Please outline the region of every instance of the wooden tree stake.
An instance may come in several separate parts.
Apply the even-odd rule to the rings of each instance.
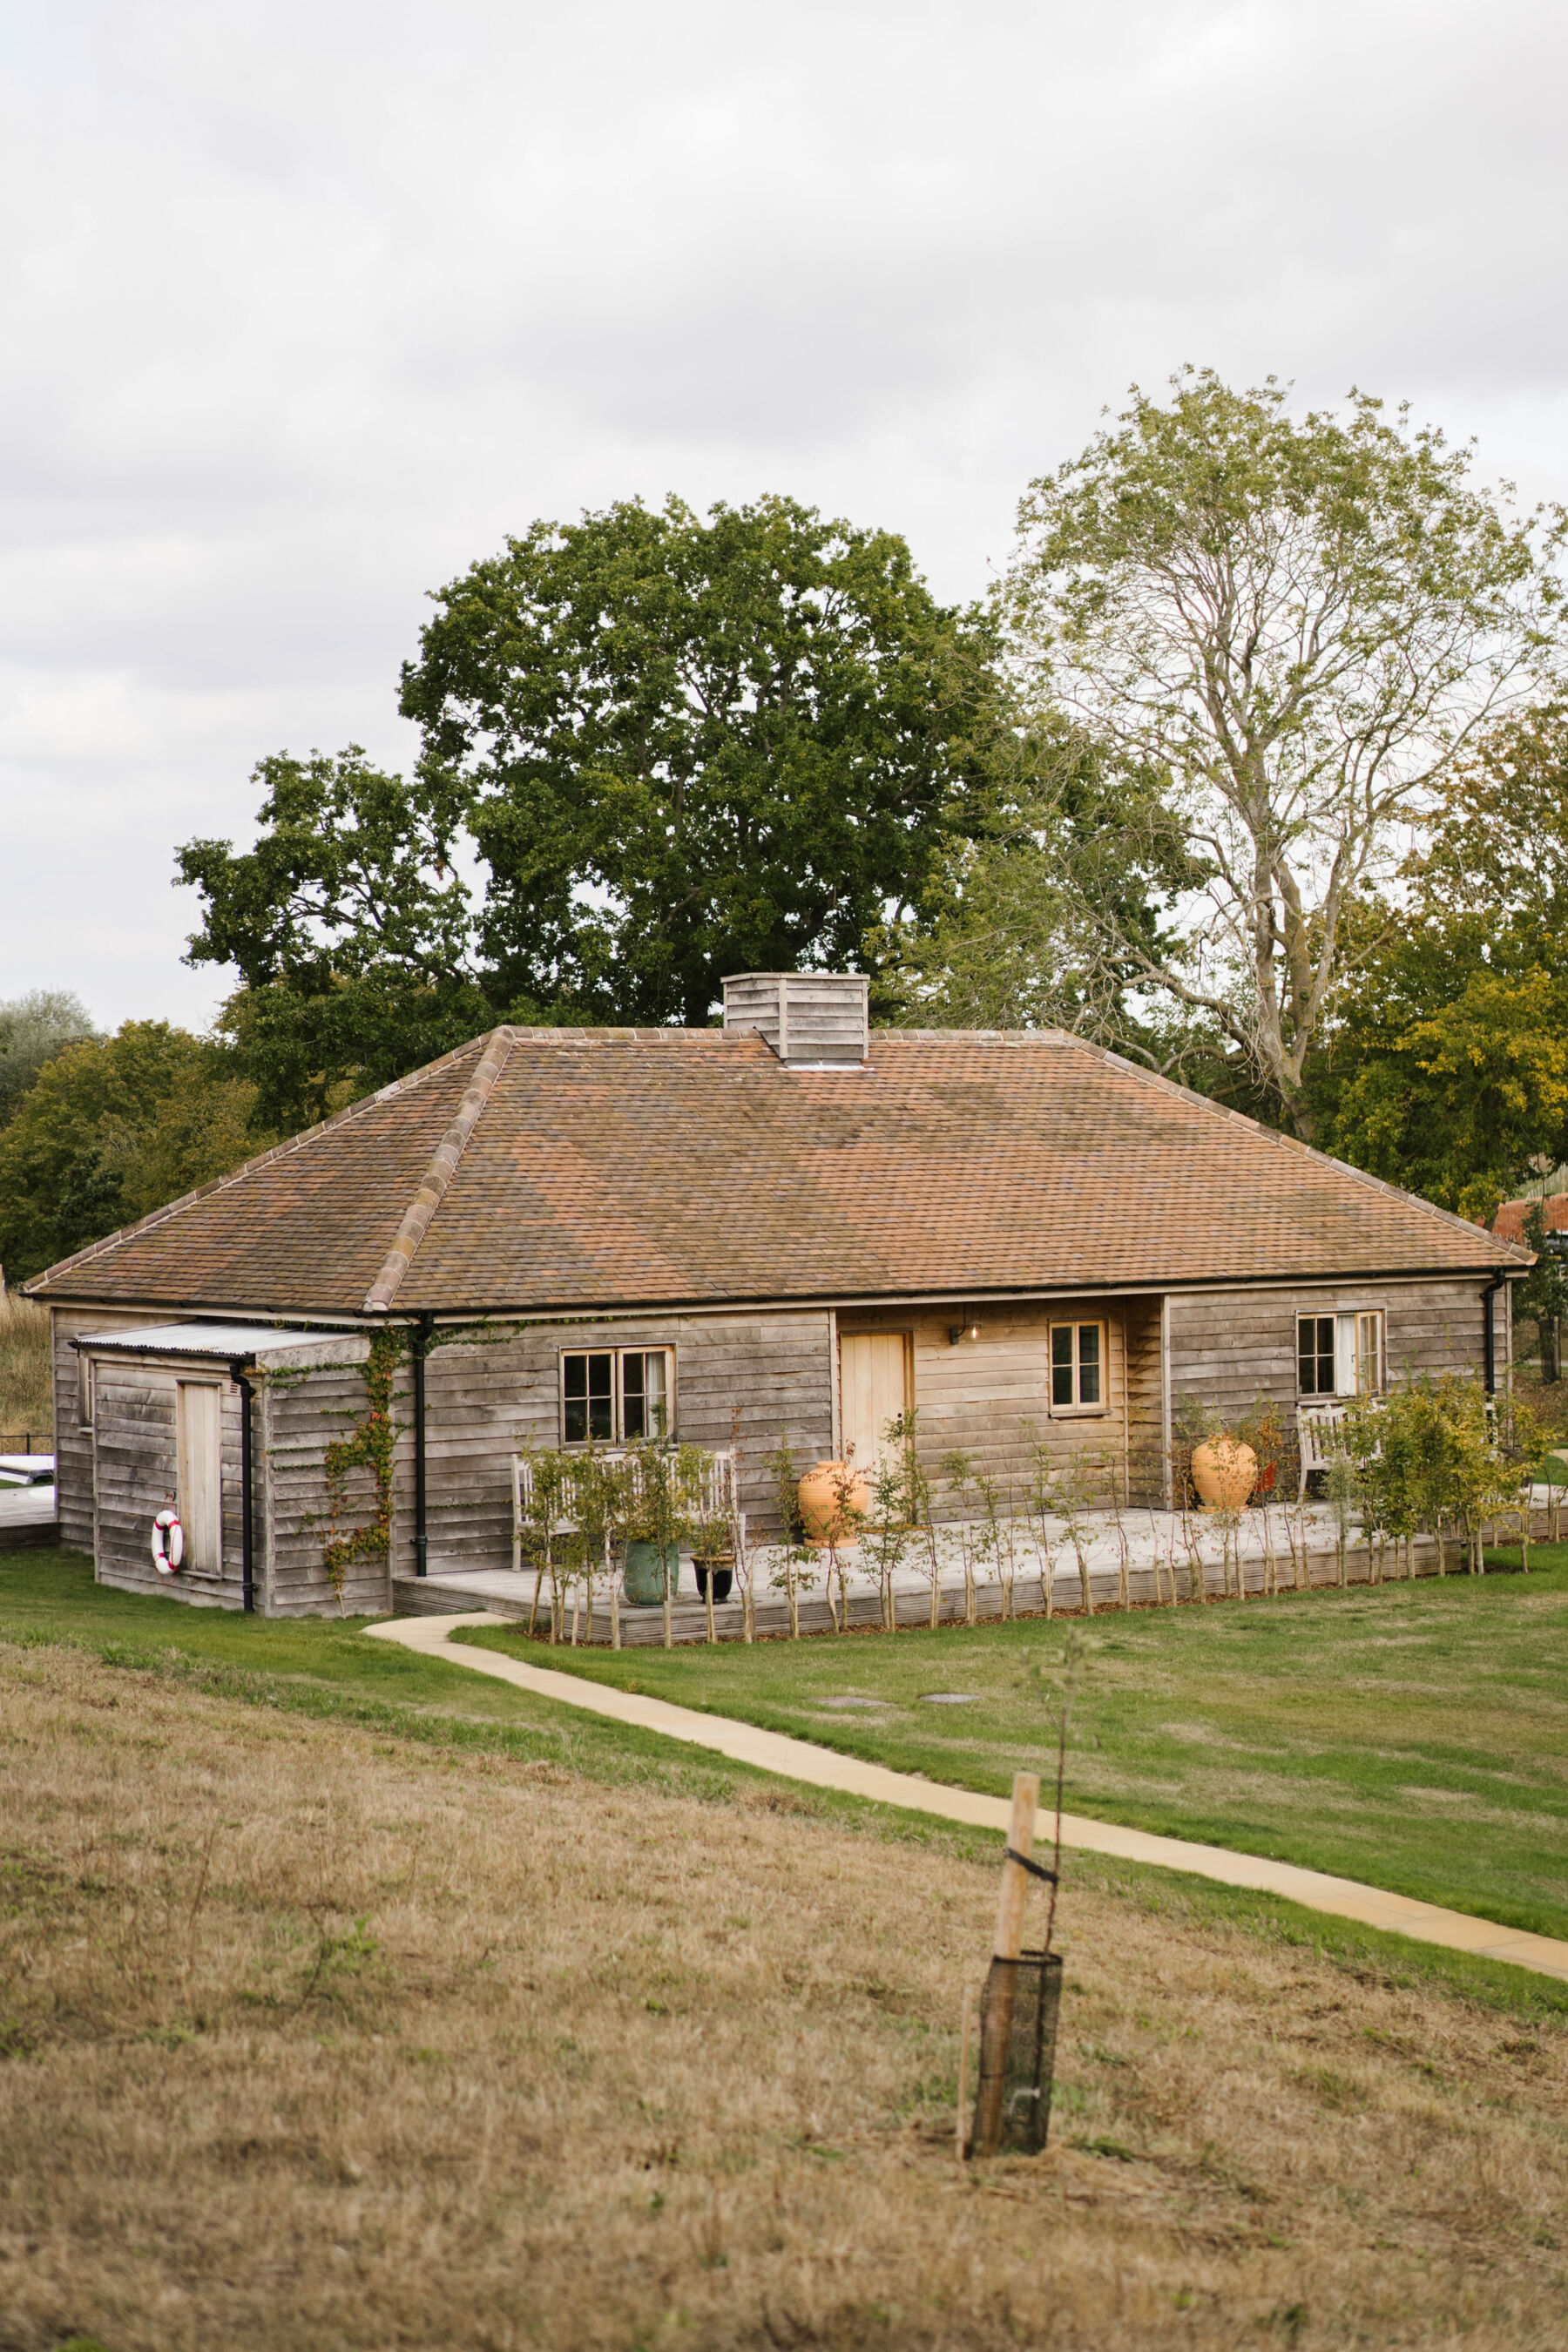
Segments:
[[[981,2087],[973,2152],[985,2157],[995,2153],[1000,2141],[1008,2048],[1011,2035],[1015,1988],[1012,1971],[1004,1971],[994,1979],[985,2009],[981,2045]],[[994,1950],[995,1958],[1016,1962],[1021,1952],[1030,1874],[1010,1858],[1004,1861]],[[1039,1795],[1038,1775],[1020,1772],[1015,1776],[1008,1845],[1011,1852],[1026,1858],[1030,1857]]]

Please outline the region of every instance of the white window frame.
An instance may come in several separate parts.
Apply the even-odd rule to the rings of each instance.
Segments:
[[[96,1360],[85,1350],[78,1350],[78,1426],[84,1431],[93,1432],[96,1424]]]
[[[1083,1418],[1105,1416],[1110,1411],[1109,1325],[1105,1320],[1091,1317],[1053,1319],[1047,1329],[1047,1399],[1049,1414],[1054,1418]],[[1073,1332],[1072,1364],[1074,1402],[1067,1405],[1056,1401],[1056,1334],[1064,1329]],[[1089,1328],[1098,1332],[1100,1396],[1098,1402],[1082,1402],[1081,1396],[1083,1365],[1081,1334]]]
[[[1327,1397],[1345,1398],[1362,1394],[1382,1394],[1386,1381],[1385,1312],[1380,1308],[1312,1309],[1298,1311],[1295,1320],[1297,1395],[1306,1402]],[[1300,1386],[1300,1328],[1303,1322],[1331,1320],[1334,1323],[1334,1384],[1331,1390],[1306,1390]],[[1371,1377],[1363,1381],[1368,1342],[1371,1349]]]
[[[562,1446],[574,1449],[595,1444],[618,1446],[646,1441],[625,1436],[625,1366],[626,1359],[662,1355],[666,1362],[666,1429],[661,1433],[645,1433],[645,1436],[652,1435],[672,1440],[677,1423],[676,1386],[676,1349],[671,1346],[657,1343],[647,1347],[588,1346],[561,1349],[558,1360],[559,1422]],[[608,1438],[568,1437],[567,1433],[566,1367],[569,1359],[608,1355],[612,1360],[611,1388],[612,1430]]]

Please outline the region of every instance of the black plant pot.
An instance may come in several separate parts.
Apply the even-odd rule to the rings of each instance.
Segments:
[[[712,1570],[712,1596],[716,1604],[726,1601],[731,1595],[733,1571],[730,1567],[717,1567]],[[699,1597],[705,1600],[708,1594],[710,1568],[700,1559],[693,1562]]]

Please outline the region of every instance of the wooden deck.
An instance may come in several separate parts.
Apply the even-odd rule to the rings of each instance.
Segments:
[[[462,1570],[393,1579],[393,1613],[401,1616],[465,1613],[481,1607],[498,1615],[526,1621],[534,1603],[534,1577],[501,1570]],[[1170,1603],[1173,1515],[1145,1514],[1152,1532],[1133,1546],[1126,1574],[1129,1597],[1133,1607]],[[1331,1522],[1325,1514],[1309,1516],[1303,1570],[1304,1585],[1319,1590],[1337,1583],[1340,1570]],[[754,1622],[758,1638],[787,1638],[790,1618],[785,1595],[769,1583],[772,1556],[764,1549],[756,1556]],[[689,1561],[683,1561],[671,1616],[672,1640],[684,1644],[708,1639],[707,1607],[695,1594]],[[1096,1614],[1119,1606],[1120,1567],[1099,1523],[1089,1559],[1089,1588]],[[665,1636],[661,1607],[631,1605],[623,1599],[618,1612],[622,1646],[658,1645]],[[930,1583],[903,1570],[892,1598],[899,1627],[927,1626],[931,1613]],[[882,1625],[880,1596],[873,1583],[850,1579],[846,1621],[850,1628],[874,1630]],[[584,1606],[579,1607],[578,1643],[608,1645],[613,1637],[607,1585],[596,1585],[592,1626]],[[1057,1559],[1053,1591],[1054,1614],[1069,1616],[1080,1611],[1080,1583],[1075,1558]],[[965,1600],[961,1570],[948,1561],[940,1585],[938,1622],[949,1625],[964,1622]],[[1041,1576],[1034,1570],[1015,1578],[1011,1612],[1016,1617],[1043,1618],[1046,1603]],[[831,1633],[834,1622],[825,1594],[818,1587],[799,1596],[798,1621],[802,1635]],[[1247,1600],[1268,1599],[1268,1568],[1257,1539],[1243,1550],[1240,1566]],[[978,1576],[975,1590],[976,1622],[998,1622],[1004,1615],[1004,1587],[994,1576]],[[742,1603],[734,1596],[713,1610],[714,1638],[738,1642],[745,1636]],[[1212,1537],[1202,1564],[1205,1598],[1225,1598],[1225,1572]],[[1366,1584],[1374,1573],[1374,1559],[1363,1545],[1352,1541],[1347,1549],[1346,1582]],[[1436,1545],[1421,1537],[1415,1546],[1415,1570],[1423,1578],[1436,1574]],[[1281,1598],[1292,1591],[1290,1559],[1282,1537],[1277,1547],[1275,1574]],[[1184,1605],[1193,1597],[1187,1558],[1178,1552],[1175,1591]],[[1464,1572],[1458,1545],[1451,1538],[1447,1549],[1450,1574]],[[1532,1541],[1548,1533],[1545,1508],[1532,1514]],[[1391,1550],[1384,1562],[1384,1581],[1397,1581],[1397,1564]],[[548,1628],[548,1601],[541,1597],[537,1623]],[[1159,1591],[1153,1559],[1159,1551]]]

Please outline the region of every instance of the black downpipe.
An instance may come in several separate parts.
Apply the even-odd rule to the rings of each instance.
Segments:
[[[415,1329],[411,1342],[414,1417],[415,1521],[415,1576],[421,1578],[426,1576],[428,1546],[426,1431],[426,1361],[433,1318],[425,1314]]]
[[[233,1364],[230,1370],[239,1392],[241,1406],[241,1474],[242,1609],[247,1614],[255,1612],[254,1576],[253,1440],[253,1388],[239,1364]]]
[[[1497,1293],[1505,1287],[1508,1276],[1500,1272],[1486,1287],[1482,1294],[1484,1316],[1484,1380],[1486,1392],[1489,1398],[1497,1393],[1496,1369],[1496,1340],[1494,1317],[1494,1303]]]

